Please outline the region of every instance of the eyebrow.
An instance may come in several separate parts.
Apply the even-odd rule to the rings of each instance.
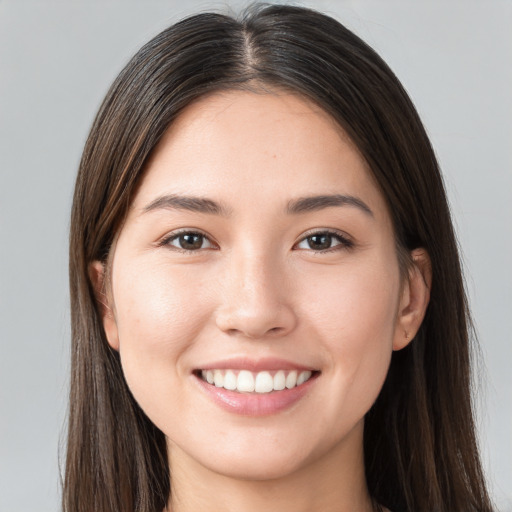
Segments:
[[[162,209],[184,210],[201,213],[223,216],[227,217],[230,213],[230,209],[224,205],[211,199],[193,196],[183,196],[171,194],[159,197],[147,205],[142,209],[142,213],[150,212],[155,210]],[[322,195],[298,198],[288,202],[286,209],[286,213],[291,215],[310,212],[332,207],[339,207],[348,206],[357,208],[369,216],[374,217],[373,212],[365,202],[355,196],[336,194],[334,195]]]
[[[287,213],[292,214],[297,214],[320,210],[326,208],[348,206],[357,208],[369,216],[374,217],[373,212],[365,202],[358,198],[350,195],[334,194],[336,195],[323,195],[299,198],[289,202],[287,206]]]
[[[143,208],[143,213],[149,212],[159,209],[164,209],[185,210],[194,212],[225,216],[229,216],[229,209],[221,204],[210,199],[192,196],[182,196],[171,194],[169,195],[161,196],[153,201]]]

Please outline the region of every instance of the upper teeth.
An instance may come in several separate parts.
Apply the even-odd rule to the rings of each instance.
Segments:
[[[211,370],[203,370],[201,373],[202,379],[215,386],[240,392],[247,392],[266,393],[288,389],[298,386],[310,379],[312,371],[293,371],[280,370],[276,372],[263,371],[255,373],[245,370],[227,370],[213,369]]]

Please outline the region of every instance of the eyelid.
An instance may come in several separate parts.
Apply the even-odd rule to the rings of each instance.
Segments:
[[[218,250],[219,247],[212,237],[200,229],[196,228],[181,228],[166,234],[157,244],[160,247],[167,247],[175,251],[189,254],[211,249]],[[342,231],[331,228],[314,228],[302,234],[300,239],[294,244],[293,248],[295,248],[309,237],[316,235],[328,235],[336,239],[340,242],[332,247],[324,250],[304,249],[297,249],[317,253],[327,253],[333,251],[353,248],[354,243],[349,235]],[[188,250],[170,244],[171,241],[183,234],[193,234],[200,235],[206,239],[213,246],[204,249]]]
[[[201,251],[214,249],[214,250],[218,249],[218,245],[211,236],[206,233],[200,229],[196,228],[181,228],[174,231],[168,233],[157,242],[157,247],[167,247],[175,251],[188,254],[196,253]],[[200,235],[206,239],[213,246],[208,248],[193,250],[189,250],[178,247],[170,244],[170,242],[178,237],[184,234],[189,234]]]
[[[295,243],[294,247],[301,243],[311,236],[324,234],[336,238],[340,243],[330,248],[324,250],[304,249],[298,249],[320,254],[321,253],[328,253],[332,251],[347,249],[353,248],[355,244],[351,237],[346,233],[342,231],[331,228],[316,228],[318,229],[313,229],[301,235],[301,238]]]

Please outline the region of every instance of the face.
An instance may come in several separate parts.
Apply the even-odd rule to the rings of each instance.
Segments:
[[[126,381],[145,414],[167,435],[171,457],[186,459],[215,473],[258,479],[280,477],[329,456],[348,457],[361,450],[363,418],[378,395],[385,378],[393,349],[399,348],[404,338],[403,317],[410,294],[401,281],[392,225],[386,204],[358,151],[328,115],[302,98],[286,93],[265,94],[237,91],[208,96],[188,107],[168,131],[152,157],[114,249],[104,325],[110,345],[119,350]]]

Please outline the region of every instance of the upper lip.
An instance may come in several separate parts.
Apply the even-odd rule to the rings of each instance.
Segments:
[[[288,370],[292,370],[305,371],[303,370],[315,371],[316,369],[310,366],[295,362],[279,358],[262,358],[258,359],[245,357],[237,357],[226,359],[204,364],[206,365],[196,368],[200,370],[226,369],[239,370],[246,370],[254,372],[267,371]]]

